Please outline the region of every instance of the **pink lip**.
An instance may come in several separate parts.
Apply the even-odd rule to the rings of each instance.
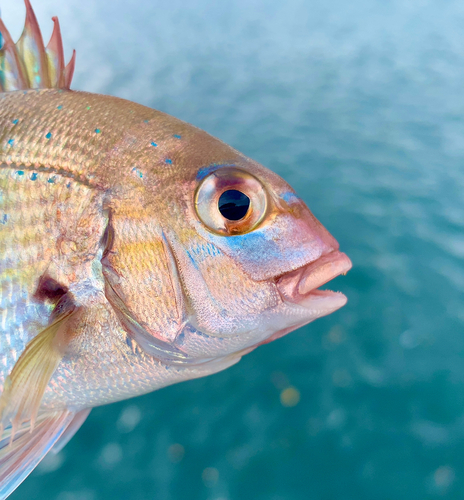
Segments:
[[[325,290],[316,290],[321,286],[343,273],[343,274],[350,270],[352,266],[350,259],[344,253],[337,251],[332,251],[309,264],[284,275],[278,279],[277,284],[278,289],[284,300],[306,306],[317,306],[317,302],[323,300],[326,302],[329,297],[331,297],[332,306],[336,308],[343,306],[346,302],[346,298],[342,293]]]
[[[258,345],[266,344],[280,338],[317,317],[327,315],[345,305],[348,300],[343,293],[316,289],[339,275],[344,274],[351,269],[352,264],[349,258],[343,253],[336,250],[322,256],[309,264],[288,273],[277,279],[277,287],[284,301],[296,304],[317,312],[316,317],[276,332]],[[257,345],[249,349],[253,350]]]

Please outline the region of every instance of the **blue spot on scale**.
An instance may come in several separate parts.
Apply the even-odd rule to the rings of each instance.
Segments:
[[[95,129],[95,133],[99,134],[101,132],[100,129],[96,128],[98,129]]]
[[[52,177],[48,179],[48,183],[55,183],[55,176]]]
[[[175,134],[174,133],[173,137],[179,139],[181,139],[181,135]]]
[[[61,110],[63,107],[64,106],[60,105],[56,107],[58,108],[56,109]]]
[[[172,160],[170,159],[166,159],[165,162],[167,164],[172,164]]]
[[[70,188],[71,187],[71,183],[70,182],[65,186],[68,188]]]
[[[232,167],[236,165],[232,164],[222,164],[214,163],[210,165],[209,166],[200,168],[196,176],[197,180],[201,180],[215,170],[216,170],[221,167]]]
[[[48,132],[45,137],[48,139],[50,139],[52,136],[51,132]]]
[[[13,145],[14,143],[14,139],[9,139],[8,142],[9,145]]]
[[[132,172],[135,172],[137,176],[138,175],[141,178],[143,178],[143,174],[137,167],[133,167],[132,170]]]
[[[23,176],[24,175],[24,171],[20,171],[20,170],[16,172],[19,176]]]
[[[157,144],[155,142],[151,142],[151,146],[156,147],[157,147]]]
[[[285,192],[280,195],[283,200],[287,203],[292,203],[298,200],[299,199],[298,197],[295,193],[291,192]]]
[[[36,173],[32,173],[31,177],[29,178],[33,181],[37,180],[38,176],[38,174]]]
[[[16,125],[19,121],[18,119],[14,119],[13,121],[12,119],[12,124]]]
[[[6,214],[5,213],[0,221],[0,223],[4,225],[6,224],[8,219],[8,215]]]

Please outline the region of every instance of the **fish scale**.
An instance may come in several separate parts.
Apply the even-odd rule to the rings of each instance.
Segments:
[[[5,356],[8,361],[2,363],[1,378],[2,383],[21,353],[29,339],[36,334],[37,330],[46,325],[51,312],[51,306],[33,300],[38,281],[56,252],[56,242],[59,237],[59,229],[57,212],[61,203],[68,203],[70,196],[70,189],[66,187],[70,180],[57,175],[53,184],[49,182],[49,174],[41,172],[34,181],[18,167],[13,168],[3,165],[0,169],[0,187],[4,194],[0,201],[0,212],[8,215],[7,222],[0,227],[0,283],[2,311],[3,318],[0,335],[0,343],[4,333],[14,331],[14,342],[7,347],[2,345],[0,349],[1,356]],[[77,186],[76,199],[81,204],[86,197],[81,186]],[[66,215],[71,215],[71,209]]]
[[[90,185],[97,185],[92,180],[108,151],[115,146],[127,129],[154,114],[149,111],[140,116],[133,113],[134,107],[115,102],[109,112],[108,106],[94,95],[86,93],[64,91],[53,89],[8,92],[1,95],[0,135],[1,161],[8,164],[24,165],[28,168],[33,167],[48,168],[50,172],[55,171]],[[7,144],[10,139],[15,140],[13,145]],[[96,128],[102,132],[96,133]]]

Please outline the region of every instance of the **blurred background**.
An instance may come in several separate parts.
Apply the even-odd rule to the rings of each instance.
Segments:
[[[463,499],[464,486],[464,4],[457,0],[285,0],[189,0],[111,0],[34,0],[34,6],[46,39],[52,31],[51,15],[59,14],[67,57],[77,48],[77,63],[73,88],[123,97],[166,112],[202,128],[285,177],[353,260],[353,270],[330,286],[345,292],[350,301],[343,309],[249,354],[237,365],[217,375],[172,386],[143,397],[95,409],[74,439],[56,456],[49,456],[10,498],[68,500],[145,499],[168,500],[392,500]],[[25,13],[21,0],[2,0],[2,15],[15,38],[20,35]]]

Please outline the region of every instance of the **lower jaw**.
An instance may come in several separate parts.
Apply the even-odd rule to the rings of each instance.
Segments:
[[[276,332],[266,339],[255,346],[266,344],[278,339],[319,318],[329,314],[344,306],[347,302],[347,297],[342,293],[329,290],[314,290],[300,301],[296,305],[310,309],[317,314],[300,323]]]
[[[301,299],[297,304],[301,306],[313,309],[319,309],[320,308],[328,311],[324,315],[329,314],[342,307],[347,303],[347,297],[342,293],[329,290],[319,290],[317,289],[312,291]]]

